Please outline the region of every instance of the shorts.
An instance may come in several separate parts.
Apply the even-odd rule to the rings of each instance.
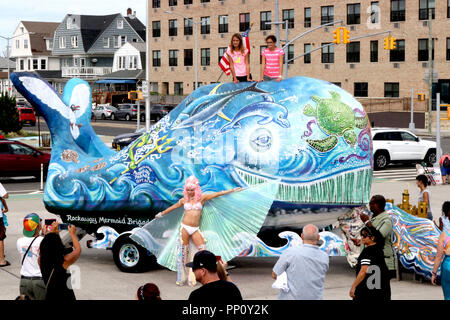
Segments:
[[[450,167],[446,167],[448,168],[442,166],[440,167],[441,169],[441,174],[442,176],[449,175],[450,175]]]
[[[236,76],[236,79],[240,82],[249,82],[247,81],[247,77],[246,75],[244,76]],[[252,80],[252,76],[250,73],[249,79]]]
[[[0,220],[0,241],[3,241],[6,237],[6,229],[3,222],[3,217],[1,217]]]

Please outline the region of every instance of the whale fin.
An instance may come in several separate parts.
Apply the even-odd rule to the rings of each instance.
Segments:
[[[80,127],[78,137],[74,139],[78,145],[89,155],[96,157],[102,157],[113,154],[116,152],[106,146],[95,133],[91,125],[92,104],[91,103],[91,89],[88,83],[82,79],[73,78],[68,81],[64,89],[62,100],[68,108],[72,109],[75,117],[76,125]]]

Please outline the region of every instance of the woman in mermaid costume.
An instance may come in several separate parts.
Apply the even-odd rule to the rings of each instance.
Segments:
[[[444,300],[450,300],[450,230],[441,233],[438,242],[437,253],[432,274],[432,283],[436,285],[436,281],[437,273],[440,266],[441,268],[441,283],[444,295]]]
[[[184,285],[188,279],[189,286],[195,285],[195,276],[190,268],[185,267],[186,263],[190,261],[195,250],[205,250],[207,245],[209,251],[221,256],[223,261],[229,261],[251,245],[252,239],[259,231],[271,206],[278,188],[278,183],[266,183],[243,189],[238,188],[206,194],[202,194],[199,181],[194,175],[186,180],[183,192],[184,197],[172,206],[157,214],[154,219],[142,228],[135,231],[131,238],[154,254],[159,264],[177,272],[177,285]],[[190,246],[192,240],[194,247]]]

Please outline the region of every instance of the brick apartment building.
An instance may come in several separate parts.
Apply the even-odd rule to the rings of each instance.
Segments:
[[[391,35],[397,39],[397,50],[389,51],[384,49],[384,39],[389,34],[384,34],[353,41],[349,44],[333,45],[294,60],[289,64],[288,76],[307,76],[326,80],[337,84],[360,99],[369,111],[409,111],[411,88],[416,93],[424,93],[428,99],[428,83],[423,80],[428,67],[428,37],[429,33],[428,8],[433,8],[432,33],[434,41],[434,69],[438,71],[438,84],[434,87],[441,92],[442,103],[450,103],[450,0],[385,0],[381,1],[359,0],[328,0],[319,2],[314,0],[278,0],[280,21],[289,20],[289,39],[330,21],[343,20],[342,25],[350,31],[350,38],[391,30]],[[195,80],[193,54],[195,38],[194,26],[188,18],[198,23],[199,59],[199,84],[207,84],[219,81],[232,81],[219,68],[218,63],[230,42],[232,35],[237,32],[243,32],[252,24],[250,35],[251,52],[250,59],[251,72],[255,80],[260,78],[260,53],[265,47],[265,36],[275,33],[276,26],[264,23],[276,21],[276,0],[149,0],[149,15],[150,37],[149,41],[151,90],[164,94],[188,94],[193,91]],[[318,29],[295,41],[288,49],[288,59],[296,58],[306,52],[320,47],[325,44],[333,42],[333,32],[338,25]],[[426,102],[417,102],[416,110],[422,112],[418,120],[422,123],[427,106]],[[283,45],[286,30],[280,25],[280,37]]]

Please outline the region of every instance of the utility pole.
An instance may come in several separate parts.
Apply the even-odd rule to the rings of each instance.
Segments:
[[[149,34],[150,30],[149,22],[150,24],[149,13],[149,1],[146,1],[146,57],[146,82],[145,80],[146,85],[143,85],[143,94],[145,98],[145,117],[146,121],[145,126],[147,133],[150,129],[150,117],[151,113],[150,106],[150,52],[149,48],[150,42],[150,38]]]
[[[275,0],[275,21],[277,22],[281,21],[279,19],[279,0]],[[280,41],[280,37],[279,24],[276,24],[276,33],[277,43],[277,47],[279,47]]]
[[[432,51],[433,47],[432,40],[433,42],[432,35],[432,8],[429,8],[428,15],[429,36],[428,43],[428,58],[429,76],[428,80],[429,90],[428,123],[428,133],[431,134],[432,130],[432,95],[433,73],[433,66]],[[440,109],[440,106],[437,106],[436,110]]]

